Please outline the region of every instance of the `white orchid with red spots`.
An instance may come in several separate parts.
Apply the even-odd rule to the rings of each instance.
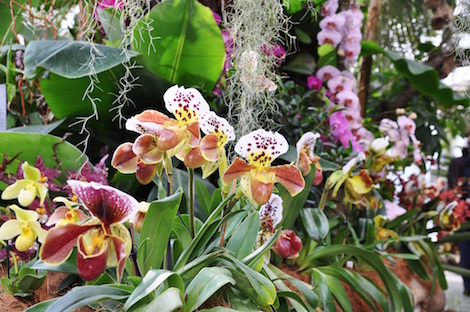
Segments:
[[[162,169],[160,165],[170,164],[169,159],[177,154],[187,146],[194,147],[198,145],[200,140],[199,122],[202,116],[209,112],[209,106],[197,89],[180,87],[176,85],[167,90],[163,96],[166,109],[172,113],[176,119],[171,118],[157,111],[147,110],[129,119],[126,123],[126,129],[141,133],[134,143],[124,143],[117,148],[113,157],[112,165],[122,173],[135,173],[139,183],[146,184],[151,182],[158,169]]]
[[[85,182],[73,180],[68,180],[68,185],[81,201],[94,218],[80,225],[72,222],[50,229],[46,236],[40,252],[40,258],[49,265],[58,265],[64,262],[72,252],[73,248],[77,245],[77,267],[78,273],[84,280],[93,280],[99,277],[108,266],[112,267],[117,266],[118,281],[121,278],[126,260],[131,251],[131,239],[128,230],[121,224],[135,214],[138,210],[138,202],[131,196],[110,186],[106,186],[95,182]]]
[[[240,185],[243,192],[255,205],[262,205],[268,202],[273,190],[275,182],[279,182],[294,196],[304,189],[305,183],[303,178],[298,168],[293,165],[270,166],[273,161],[279,156],[287,152],[289,147],[285,138],[279,133],[268,132],[262,129],[258,129],[242,137],[235,146],[235,150],[238,154],[247,159],[248,163],[237,157],[224,174],[222,178],[223,183],[227,184],[237,178],[241,177]]]
[[[267,203],[261,206],[260,211],[259,209],[261,228],[269,233],[275,233],[275,227],[282,221],[283,213],[283,202],[282,198],[278,195],[273,193]]]
[[[222,162],[226,161],[226,154],[224,146],[229,141],[233,141],[235,138],[235,133],[233,128],[224,118],[217,116],[214,112],[210,112],[201,117],[200,127],[205,136],[200,142],[200,144],[192,149],[182,157],[184,160],[185,166],[189,168],[197,168],[201,167],[203,174],[203,178],[205,178],[214,172],[219,167]]]

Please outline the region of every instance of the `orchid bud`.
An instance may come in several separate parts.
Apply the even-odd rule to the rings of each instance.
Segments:
[[[295,233],[294,231],[290,230],[283,230],[281,234],[273,246],[273,250],[280,256],[283,258],[291,258],[291,259],[299,257],[299,253],[302,248],[302,243],[299,237]]]

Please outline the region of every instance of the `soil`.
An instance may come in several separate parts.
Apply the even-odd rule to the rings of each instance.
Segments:
[[[66,273],[52,272],[48,272],[46,279],[43,284],[38,290],[34,292],[32,296],[25,298],[16,297],[5,293],[0,287],[0,312],[6,312],[23,311],[27,308],[33,305],[46,300],[52,299],[64,294],[65,291],[58,292],[57,287],[59,284],[67,275]],[[0,278],[7,276],[7,270],[0,262]],[[88,307],[84,307],[75,311],[79,312],[89,312],[94,310]]]

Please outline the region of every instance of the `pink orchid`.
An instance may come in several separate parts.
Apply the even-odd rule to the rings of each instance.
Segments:
[[[360,106],[359,99],[356,93],[348,90],[347,90],[336,93],[336,97],[337,103],[344,106],[345,107],[351,109],[351,110],[360,111]]]
[[[389,219],[389,220],[393,220],[406,212],[406,209],[405,209],[397,204],[388,200],[384,200],[385,210],[386,208],[386,214]]]
[[[336,14],[334,14],[324,18],[320,23],[319,25],[322,30],[326,29],[330,29],[338,31],[342,28],[345,22],[344,16]]]
[[[334,14],[338,8],[339,7],[338,0],[327,0],[321,9],[321,15],[324,16],[328,16]]]
[[[296,235],[294,231],[290,230],[282,230],[281,234],[278,239],[274,244],[272,248],[277,254],[283,258],[287,258],[292,259],[297,258],[302,248],[302,242],[298,236]]]
[[[321,80],[326,81],[330,79],[340,75],[340,71],[335,67],[330,65],[328,65],[319,69],[316,74],[316,77],[320,79]]]
[[[344,73],[341,73],[340,75],[333,78],[328,81],[327,85],[330,90],[334,93],[337,93],[343,91],[355,91],[356,85],[356,81],[348,75]]]
[[[318,32],[317,36],[318,44],[321,45],[326,44],[330,44],[334,47],[338,46],[342,39],[342,38],[341,34],[337,31],[333,29],[324,29],[319,32]]]
[[[309,89],[314,89],[318,91],[320,91],[322,87],[323,81],[315,76],[314,75],[310,75],[307,79],[307,84]]]

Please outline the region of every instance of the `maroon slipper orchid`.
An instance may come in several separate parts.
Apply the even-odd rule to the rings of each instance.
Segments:
[[[125,221],[138,211],[138,202],[131,196],[110,186],[105,186],[95,182],[83,182],[70,179],[67,183],[94,218],[81,225],[70,223],[53,228],[48,232],[40,252],[40,258],[49,265],[58,265],[65,261],[71,254],[73,247],[77,245],[77,265],[78,273],[84,280],[94,280],[102,274],[107,266],[117,266],[117,275],[119,281],[124,269],[125,261],[131,250],[131,241],[129,232],[121,223]]]

